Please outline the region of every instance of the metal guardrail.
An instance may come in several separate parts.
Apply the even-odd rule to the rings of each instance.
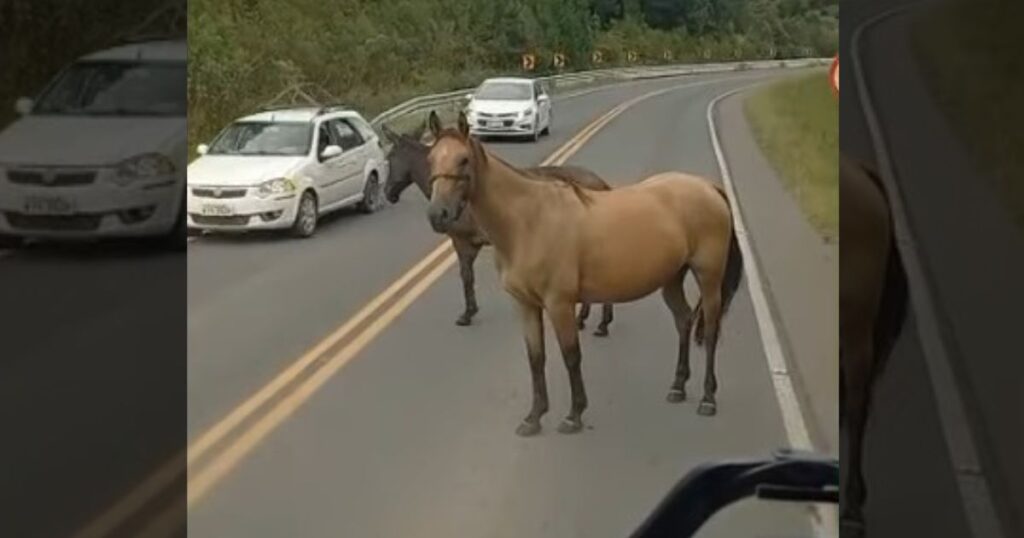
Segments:
[[[799,68],[830,65],[832,58],[803,58],[805,59],[772,60],[695,64],[680,64],[611,68],[539,77],[536,78],[557,88],[593,82],[598,80],[617,81],[637,80],[698,74],[705,74],[753,70]],[[384,123],[408,114],[459,101],[468,93],[474,92],[474,87],[454,91],[417,97],[404,102],[383,112],[372,119],[371,124],[378,128]]]

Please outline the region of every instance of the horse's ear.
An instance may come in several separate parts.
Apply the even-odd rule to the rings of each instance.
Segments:
[[[458,128],[463,137],[469,138],[469,125],[468,120],[464,111],[460,111],[458,119]]]
[[[428,124],[431,132],[435,139],[439,137],[442,130],[441,122],[435,110],[431,110],[428,120]]]

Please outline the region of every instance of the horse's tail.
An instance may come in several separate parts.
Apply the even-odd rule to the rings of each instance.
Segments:
[[[875,365],[871,374],[872,378],[877,378],[884,366],[903,328],[907,314],[909,294],[907,277],[901,256],[895,241],[895,237],[891,235],[884,285],[877,315],[876,314],[873,330],[873,342]],[[880,191],[890,209],[889,217],[892,221],[891,205],[881,180],[873,170],[862,163],[857,163],[861,169]]]
[[[909,295],[907,278],[899,251],[894,240],[890,247],[884,286],[878,313],[875,320],[873,341],[875,365],[871,374],[872,378],[877,378],[883,369],[892,350],[902,330],[906,318]]]
[[[725,268],[721,284],[721,309],[719,319],[724,318],[738,289],[744,273],[744,264],[742,252],[739,245],[732,214],[733,208],[725,192],[722,188],[715,186],[716,190],[722,197],[729,208],[730,220],[730,236]],[[694,341],[698,346],[702,346],[704,342],[704,320],[701,311],[701,302],[699,301],[694,311],[696,318],[696,330],[694,334]]]
[[[736,233],[735,224],[733,217],[733,207],[724,190],[716,186],[716,189],[723,198],[729,208],[730,218],[730,240],[724,276],[722,282],[721,292],[722,302],[722,317],[726,314],[742,279],[744,272],[743,258]]]

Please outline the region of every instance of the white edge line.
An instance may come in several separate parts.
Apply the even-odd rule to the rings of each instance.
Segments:
[[[896,242],[902,257],[907,274],[916,325],[930,378],[949,456],[953,464],[962,503],[973,537],[1002,538],[1004,534],[994,507],[987,477],[979,461],[977,448],[969,427],[965,404],[956,383],[951,365],[952,359],[935,313],[939,308],[931,292],[916,242],[912,237],[903,199],[896,180],[897,175],[890,156],[884,133],[868,88],[859,51],[860,38],[865,29],[892,16],[918,6],[914,4],[887,10],[864,22],[855,29],[851,42],[851,55],[858,94],[878,162],[880,175],[885,186],[894,218]]]
[[[706,115],[710,137],[726,193],[731,201],[735,232],[743,257],[747,283],[760,333],[763,348],[789,442],[795,450],[814,451],[810,438],[804,413],[800,405],[788,368],[788,364],[780,342],[779,332],[769,306],[757,260],[753,251],[742,214],[740,204],[720,141],[714,117],[715,108],[721,100],[764,83],[764,81],[728,91],[717,96],[707,105]],[[817,516],[810,518],[816,536],[838,537],[838,517],[834,506],[816,504],[812,507]]]

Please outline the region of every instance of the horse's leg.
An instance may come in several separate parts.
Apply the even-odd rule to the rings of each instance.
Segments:
[[[582,414],[588,404],[587,398],[581,371],[581,353],[578,336],[579,332],[574,317],[574,302],[555,302],[547,307],[569,377],[572,403],[570,412],[558,427],[558,431],[566,434],[579,432],[582,428]]]
[[[700,309],[701,319],[703,323],[703,341],[706,353],[706,364],[704,386],[704,395],[698,407],[698,414],[705,416],[712,416],[716,414],[717,410],[716,394],[718,386],[715,370],[715,363],[721,316],[721,305],[722,295],[721,290],[722,270],[716,271],[697,271],[697,279],[701,290]],[[702,324],[698,320],[698,328]]]
[[[523,328],[532,380],[533,398],[531,409],[521,424],[517,428],[516,433],[521,436],[530,436],[535,435],[541,431],[540,419],[549,410],[549,405],[545,374],[545,349],[543,323],[543,310],[536,306],[518,302]]]
[[[580,330],[585,329],[586,321],[589,316],[591,308],[589,303],[583,302],[581,305],[579,313],[577,320],[578,327]]]
[[[607,336],[609,333],[608,327],[613,320],[613,303],[604,303],[602,306],[602,317],[599,325],[594,334],[597,336]]]
[[[475,282],[474,263],[481,248],[464,239],[452,235],[452,242],[458,258],[460,269],[460,276],[463,287],[465,306],[465,311],[456,319],[456,324],[460,326],[469,326],[472,322],[472,318],[478,311],[475,293]]]
[[[704,345],[704,333],[705,331],[703,318],[701,314],[701,302],[699,299],[693,311],[693,315],[692,320],[696,320],[696,329],[694,333],[694,341],[699,347]]]
[[[667,396],[667,401],[674,403],[683,402],[686,398],[685,385],[690,377],[689,350],[690,350],[689,335],[691,330],[693,317],[691,309],[686,299],[683,287],[685,270],[680,272],[679,276],[668,283],[662,289],[663,299],[673,315],[679,339],[677,366],[674,381]]]
[[[862,510],[867,494],[862,469],[863,442],[865,429],[868,418],[871,392],[871,373],[873,366],[870,334],[856,339],[843,355],[841,368],[843,401],[843,414],[846,430],[844,438],[847,450],[843,461],[848,462],[846,481],[843,491],[841,518],[843,528],[853,536],[863,528],[863,517]]]

